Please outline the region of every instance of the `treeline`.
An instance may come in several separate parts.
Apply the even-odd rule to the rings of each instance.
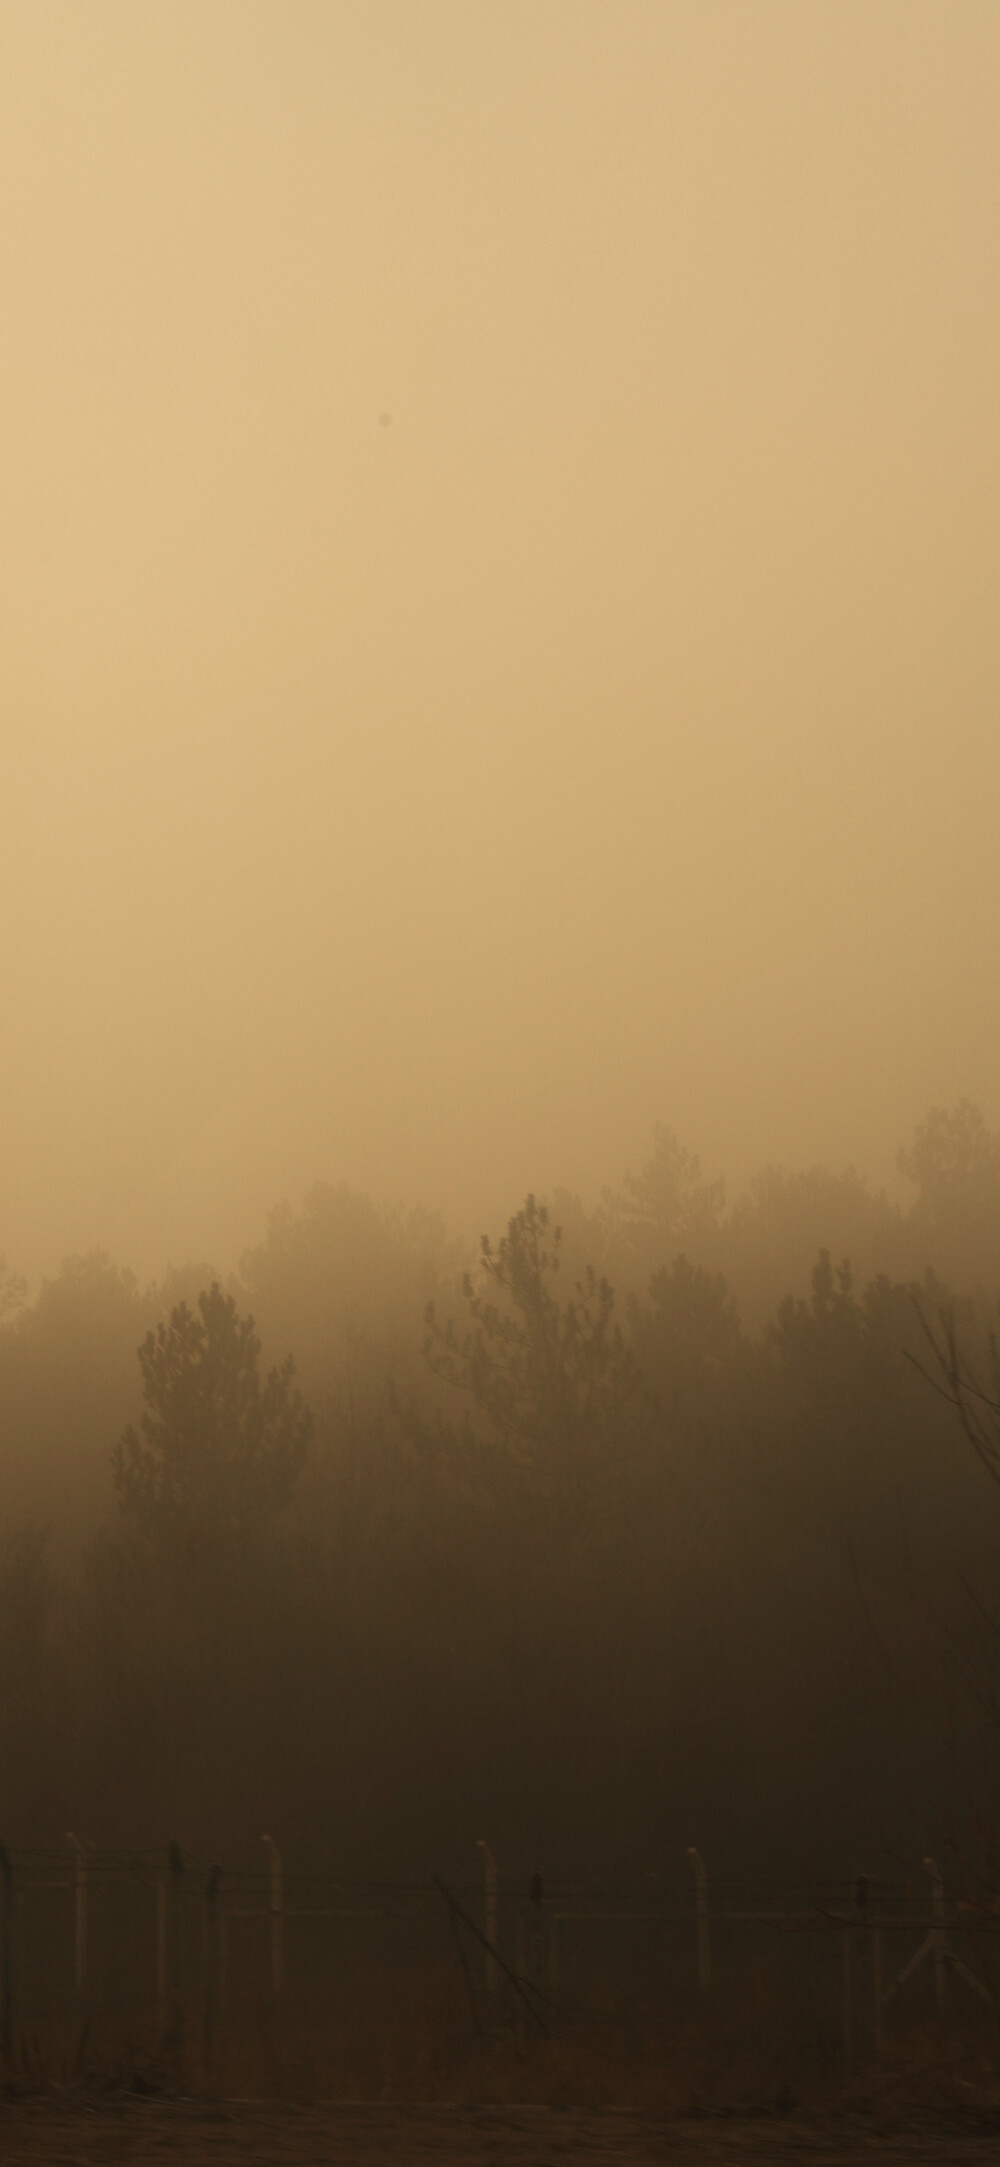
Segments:
[[[1000,1288],[1000,1142],[969,1104],[930,1115],[899,1160],[914,1193],[903,1209],[851,1175],[763,1173],[734,1205],[665,1130],[649,1165],[589,1213],[572,1197],[527,1202],[470,1260],[431,1215],[388,1213],[344,1189],[316,1188],[298,1213],[283,1208],[225,1287],[209,1264],[187,1267],[146,1291],[102,1255],[72,1260],[27,1303],[13,1273],[0,1280],[4,1531],[0,1571],[0,1833],[13,1843],[60,1842],[67,1826],[107,1844],[181,1840],[199,1853],[256,1853],[265,1827],[301,1856],[352,1871],[414,1872],[471,1857],[481,1835],[511,1867],[672,1869],[692,1841],[724,1871],[877,1871],[880,1853],[918,1860],[934,1846],[988,1856],[993,1798],[995,1612],[1000,1502],[929,1379],[919,1316],[952,1304],[973,1360]]]

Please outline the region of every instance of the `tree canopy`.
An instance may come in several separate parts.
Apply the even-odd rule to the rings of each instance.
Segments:
[[[530,1194],[496,1247],[483,1235],[479,1267],[490,1292],[465,1274],[463,1289],[470,1325],[460,1332],[452,1320],[440,1325],[433,1302],[427,1306],[425,1352],[438,1376],[468,1392],[497,1435],[520,1455],[542,1488],[566,1499],[595,1471],[600,1454],[619,1445],[620,1419],[637,1394],[638,1380],[614,1315],[615,1295],[608,1281],[588,1269],[565,1301],[558,1298],[561,1230],[550,1227],[548,1210]]]
[[[269,1520],[291,1501],[313,1431],[313,1419],[296,1386],[291,1355],[260,1382],[260,1345],[251,1316],[239,1317],[234,1300],[215,1283],[197,1299],[197,1314],[182,1300],[138,1349],[145,1405],[138,1429],[128,1426],[113,1456],[114,1481],[127,1523],[155,1549],[198,1540],[239,1539]]]

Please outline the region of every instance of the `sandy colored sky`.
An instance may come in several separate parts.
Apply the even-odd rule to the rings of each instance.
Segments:
[[[0,0],[0,441],[2,484],[0,1250],[32,1275],[98,1242],[144,1272],[195,1254],[229,1264],[275,1202],[319,1177],[442,1205],[454,1224],[495,1226],[531,1187],[596,1188],[648,1156],[658,1119],[736,1182],[764,1160],[856,1162],[879,1180],[927,1106],[967,1094],[1000,1119],[998,266],[1000,14],[991,0],[51,0]]]

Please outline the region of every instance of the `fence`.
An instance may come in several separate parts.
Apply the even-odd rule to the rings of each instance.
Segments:
[[[327,1870],[287,1869],[276,1841],[266,1836],[256,1870],[227,1870],[195,1860],[174,1843],[159,1852],[102,1853],[72,1834],[60,1853],[0,1849],[0,2050],[6,2060],[116,2062],[176,2084],[238,2082],[252,2090],[285,2084],[350,2090],[354,2096],[435,2096],[468,2043],[507,2044],[522,2060],[544,2041],[606,2037],[617,2027],[661,2052],[693,2016],[725,2021],[746,2046],[769,2031],[798,2066],[823,2066],[847,2077],[910,2023],[990,2017],[999,1999],[1000,1905],[948,1888],[931,1859],[906,1882],[861,1877],[846,1885],[736,1884],[712,1879],[693,1850],[673,1875],[633,1881],[506,1876],[483,1842],[475,1871],[418,1884],[345,1881]]]

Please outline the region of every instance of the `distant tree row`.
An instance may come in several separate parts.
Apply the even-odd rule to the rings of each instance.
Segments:
[[[988,1856],[1000,1672],[995,1674],[1000,1486],[984,1482],[982,1437],[991,1438],[989,1318],[1000,1284],[1000,1146],[973,1107],[930,1115],[899,1162],[917,1191],[909,1213],[871,1195],[856,1177],[763,1175],[734,1207],[665,1130],[649,1165],[588,1214],[574,1198],[528,1199],[472,1265],[429,1215],[388,1215],[345,1191],[316,1189],[299,1215],[282,1209],[228,1288],[209,1267],[191,1267],[145,1293],[102,1258],[73,1262],[30,1303],[11,1277],[0,1341],[0,1397],[7,1506],[0,1574],[0,1833],[24,1842],[82,1824],[108,1842],[180,1838],[198,1850],[256,1843],[261,1825],[355,1865],[412,1870],[461,1855],[485,1828],[508,1860],[554,1866],[608,1860],[654,1867],[695,1839],[733,1864],[852,1868],[950,1841]]]

